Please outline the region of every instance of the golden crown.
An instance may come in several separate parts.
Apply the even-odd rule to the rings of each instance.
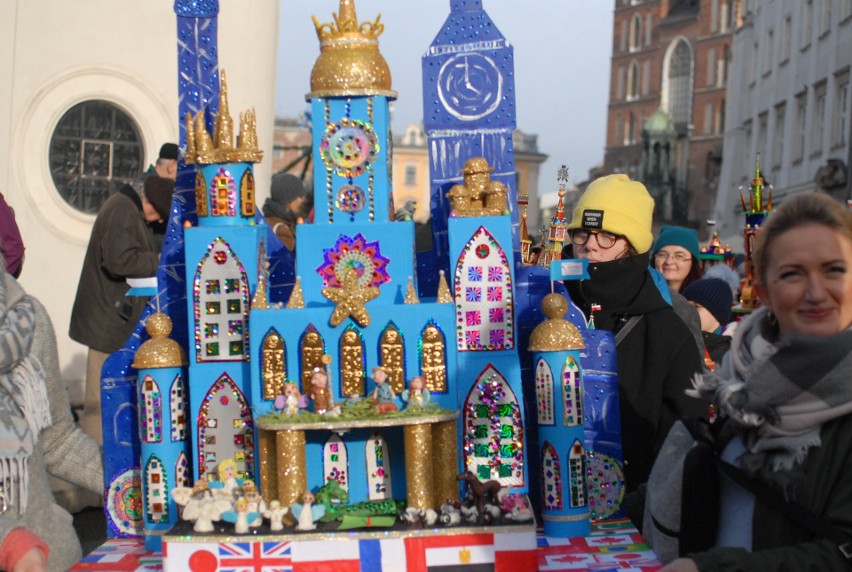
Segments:
[[[206,164],[244,162],[256,163],[262,161],[263,151],[259,149],[256,128],[256,117],[253,109],[240,114],[240,124],[236,147],[233,143],[233,120],[230,115],[228,106],[226,74],[220,70],[220,81],[219,112],[214,115],[214,128],[212,136],[206,129],[204,110],[198,112],[194,118],[190,112],[186,113],[186,133],[187,149],[185,159],[186,164]]]
[[[315,16],[312,17],[319,40],[323,42],[347,35],[358,34],[375,40],[383,32],[384,26],[380,22],[381,14],[379,14],[374,22],[367,20],[359,24],[355,11],[354,0],[340,0],[339,12],[332,14],[334,18],[334,23],[320,23]]]

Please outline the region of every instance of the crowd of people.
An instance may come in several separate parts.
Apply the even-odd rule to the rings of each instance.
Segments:
[[[664,572],[750,570],[844,570],[852,551],[852,387],[848,382],[852,359],[852,212],[823,193],[792,196],[773,212],[759,232],[753,258],[761,307],[737,323],[732,312],[738,281],[714,266],[703,272],[697,231],[683,227],[663,226],[654,238],[654,201],[643,184],[618,173],[592,181],[580,198],[571,218],[563,258],[588,259],[589,279],[564,284],[571,298],[591,324],[615,334],[626,492],[624,509],[638,527],[645,521],[647,482],[669,432],[679,419],[711,418],[719,438],[718,459],[743,473],[749,485],[720,472],[717,525],[705,542],[709,549],[665,563]],[[60,378],[54,329],[41,303],[25,293],[15,279],[22,269],[24,249],[12,212],[0,195],[3,261],[0,292],[0,461],[6,472],[0,483],[0,570],[64,570],[80,557],[80,547],[68,516],[53,500],[47,474],[56,475],[102,496],[100,378],[105,359],[128,339],[146,303],[142,298],[126,298],[127,278],[155,276],[162,242],[156,239],[170,218],[179,151],[175,144],[164,144],[156,165],[145,173],[139,190],[127,184],[109,197],[96,216],[71,316],[70,337],[88,347],[84,414],[76,425]],[[295,226],[311,216],[311,188],[296,176],[275,174],[262,213],[287,250],[295,251]],[[830,537],[790,516],[785,504],[807,511],[833,531]]]

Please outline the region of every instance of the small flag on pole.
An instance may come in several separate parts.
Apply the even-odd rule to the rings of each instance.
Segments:
[[[560,259],[551,261],[550,270],[550,278],[555,281],[564,280],[582,280],[589,279],[588,268],[588,259]]]

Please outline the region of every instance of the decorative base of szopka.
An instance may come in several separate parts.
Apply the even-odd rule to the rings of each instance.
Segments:
[[[267,518],[260,527],[250,529],[248,534],[234,534],[234,525],[222,521],[214,523],[214,531],[209,533],[194,532],[190,522],[181,521],[163,537],[163,572],[210,572],[229,569],[270,569],[277,566],[297,572],[301,570],[334,570],[338,572],[366,570],[406,570],[410,572],[424,572],[435,567],[469,565],[493,566],[494,570],[535,570],[537,565],[536,522],[531,518],[523,522],[512,521],[511,514],[503,512],[488,524],[467,524],[449,525],[437,520],[430,526],[421,520],[413,522],[391,516],[356,517],[358,528],[346,529],[346,521],[318,522],[315,530],[307,532],[298,531],[294,525],[285,525],[283,531],[272,532]],[[524,494],[523,501],[530,506]]]

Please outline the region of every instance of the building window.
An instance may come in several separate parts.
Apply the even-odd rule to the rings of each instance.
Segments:
[[[775,121],[773,138],[772,161],[773,168],[777,170],[781,168],[783,160],[785,129],[785,122],[786,106],[782,103],[775,108]]]
[[[705,105],[704,122],[704,130],[706,135],[711,135],[713,132],[713,111],[714,111],[712,102]]]
[[[674,123],[683,125],[690,123],[690,103],[692,96],[692,56],[690,48],[686,42],[681,40],[672,52],[670,57],[668,69],[668,111]]]
[[[617,69],[616,100],[624,100],[625,90],[624,92],[625,84],[625,67],[620,67]]]
[[[648,12],[646,16],[645,30],[645,45],[650,47],[652,39],[652,32],[653,16],[651,12]],[[849,1],[852,2],[852,0]]]
[[[768,124],[768,112],[763,112],[758,117],[758,125],[756,147],[756,152],[765,157],[766,151]]]
[[[766,42],[764,43],[763,64],[763,68],[762,70],[763,74],[769,74],[771,71],[774,34],[774,30],[771,28],[766,31]]]
[[[733,28],[733,21],[734,15],[733,0],[722,0],[720,8],[720,31],[725,34]]]
[[[754,164],[754,153],[752,148],[753,126],[751,121],[745,122],[743,127],[745,143],[745,153],[741,156],[742,164],[740,168],[740,172],[747,173],[752,171]]]
[[[632,19],[630,33],[630,51],[637,51],[641,48],[642,38],[642,20],[640,14],[635,14]]]
[[[802,160],[804,156],[807,121],[807,93],[802,93],[796,97],[796,107],[795,130],[793,141],[793,159],[794,163]]]
[[[840,0],[840,7],[839,20],[844,21],[852,15],[852,0]]]
[[[803,49],[810,45],[811,41],[813,18],[813,0],[804,0],[802,7],[802,17],[801,40],[801,46]]]
[[[627,139],[625,142],[626,145],[632,144],[635,142],[636,130],[636,121],[634,113],[630,111],[628,122],[628,130]]]
[[[814,105],[812,111],[811,130],[812,156],[816,156],[822,153],[824,133],[825,133],[826,97],[826,86],[824,82],[814,88]]]
[[[112,103],[98,100],[92,100],[75,105],[61,117],[51,137],[49,149],[49,165],[54,184],[61,197],[72,207],[84,213],[97,213],[103,203],[123,185],[137,182],[142,169],[144,157],[139,127],[132,118]]]
[[[759,46],[757,42],[753,42],[751,53],[751,58],[749,64],[750,84],[754,84],[757,78]]]
[[[820,36],[822,36],[829,33],[831,24],[831,8],[832,0],[823,0],[821,4],[820,17]]]
[[[715,84],[716,68],[716,53],[715,48],[710,48],[708,51],[707,63],[706,72],[706,86],[712,86]]]
[[[711,8],[711,32],[715,33],[719,31],[719,0],[713,0]]]
[[[405,168],[405,175],[404,184],[407,186],[413,186],[416,184],[417,174],[417,169],[415,165],[407,165]]]
[[[725,117],[725,110],[726,102],[724,98],[719,102],[719,106],[717,108],[715,116],[715,129],[714,133],[719,134],[724,133]]]
[[[849,126],[849,74],[847,73],[836,79],[836,84],[835,107],[833,125],[834,131],[832,139],[833,141],[833,147],[841,147],[846,145]]]
[[[723,48],[722,58],[717,63],[717,72],[716,83],[717,87],[724,87],[727,81],[730,55],[730,47],[726,44]]]
[[[638,64],[634,61],[629,66],[627,79],[628,85],[627,89],[628,89],[627,97],[628,101],[638,99],[639,95],[639,83],[640,81]]]
[[[624,145],[624,123],[623,118],[620,114],[616,118],[616,144],[620,145]]]
[[[621,21],[620,49],[621,53],[627,50],[628,28],[628,23],[626,19]]]
[[[788,14],[785,18],[782,30],[780,53],[780,58],[779,63],[783,63],[789,60],[791,51],[792,31],[792,16]]]
[[[642,81],[642,96],[648,96],[650,91],[651,73],[651,64],[650,60],[646,60],[643,64]]]

